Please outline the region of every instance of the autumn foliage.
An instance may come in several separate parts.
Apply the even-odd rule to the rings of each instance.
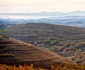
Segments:
[[[21,65],[18,66],[14,65],[13,66],[4,64],[0,64],[0,70],[85,70],[85,66],[73,65],[75,66],[63,66],[65,67],[57,66],[51,66],[51,68],[49,69],[45,69],[40,67],[36,67],[32,64],[28,65],[24,64],[23,66]]]
[[[17,67],[16,65],[10,66],[12,65],[0,64],[0,70],[45,70],[43,68],[37,67],[39,68],[33,66],[35,65],[32,64],[29,66],[25,64],[23,65],[25,66],[20,65]]]

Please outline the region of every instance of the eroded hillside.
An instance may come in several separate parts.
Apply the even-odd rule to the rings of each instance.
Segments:
[[[14,64],[18,65],[21,64],[19,65],[23,64],[21,65],[25,64],[25,63],[30,65],[31,64],[35,64],[33,65],[40,67],[38,66],[46,68],[50,68],[51,65],[61,66],[67,64],[67,65],[72,64],[70,65],[74,64],[63,57],[55,53],[48,50],[42,49],[32,45],[32,44],[27,43],[11,38],[7,38],[3,36],[0,35],[0,63],[10,64],[13,65]]]

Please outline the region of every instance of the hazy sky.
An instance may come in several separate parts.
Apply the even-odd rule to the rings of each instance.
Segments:
[[[40,12],[44,11],[55,12],[55,11],[60,12],[64,12],[79,11],[85,11],[85,0],[0,0],[0,13],[21,13],[36,12]]]

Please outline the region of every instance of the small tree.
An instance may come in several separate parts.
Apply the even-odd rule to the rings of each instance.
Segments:
[[[3,30],[5,26],[3,23],[0,23],[0,35],[3,35]]]

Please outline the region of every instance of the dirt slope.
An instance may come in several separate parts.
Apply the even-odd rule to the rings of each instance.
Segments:
[[[46,68],[48,68],[52,65],[61,65],[68,64],[72,64],[72,63],[63,57],[62,57],[59,55],[53,52],[47,51],[49,50],[42,49],[32,45],[33,44],[29,44],[18,40],[12,38],[8,38],[1,36],[0,37],[0,63],[13,64],[17,64],[15,65],[21,64],[25,64],[23,63],[30,64],[32,63],[36,66],[40,66]]]

